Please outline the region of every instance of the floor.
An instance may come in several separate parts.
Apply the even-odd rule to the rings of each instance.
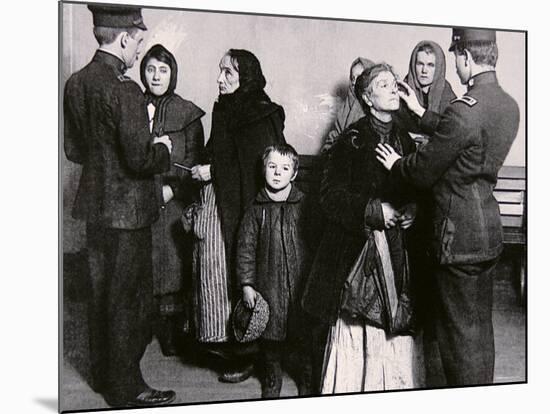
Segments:
[[[146,380],[151,386],[162,389],[173,389],[178,394],[174,404],[219,401],[253,399],[260,399],[260,383],[254,376],[242,383],[234,385],[218,382],[215,357],[199,352],[195,347],[181,357],[164,357],[155,338],[147,349],[142,361],[142,370]],[[87,333],[84,315],[86,310],[84,281],[78,277],[79,258],[66,254],[65,263],[63,322],[63,357],[62,362],[60,404],[62,410],[80,410],[108,408],[101,395],[94,393],[84,380],[87,370],[87,350],[86,343]],[[495,369],[495,383],[522,382],[526,380],[526,322],[525,307],[521,305],[518,294],[516,275],[510,255],[505,255],[498,267],[494,284],[494,302],[493,319],[495,331],[496,364]],[[295,383],[285,375],[281,396],[296,396]]]

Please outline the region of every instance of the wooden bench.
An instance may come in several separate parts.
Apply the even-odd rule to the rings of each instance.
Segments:
[[[504,243],[513,249],[518,259],[517,262],[520,279],[519,282],[520,298],[521,302],[525,304],[526,288],[526,179],[525,167],[509,166],[503,166],[499,172],[497,184],[493,193],[499,204],[500,211],[504,234]]]
[[[317,198],[319,193],[320,183],[323,165],[322,160],[322,156],[314,155],[299,155],[299,172],[296,178],[296,184],[303,192]]]
[[[520,299],[524,304],[526,291],[526,197],[526,178],[525,167],[503,166],[499,172],[497,184],[494,193],[499,205],[503,227],[505,245],[510,246],[517,258],[514,263],[518,264]],[[322,157],[317,155],[299,155],[299,172],[296,180],[297,186],[303,191],[316,199],[318,197],[322,170]]]

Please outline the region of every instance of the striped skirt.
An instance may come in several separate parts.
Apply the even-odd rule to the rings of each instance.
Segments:
[[[230,336],[229,330],[231,306],[228,291],[228,277],[224,243],[222,234],[221,223],[218,213],[214,189],[212,184],[208,184],[201,189],[201,200],[202,208],[198,210],[194,218],[194,233],[195,237],[194,250],[194,293],[195,321],[197,340],[201,342],[227,342]]]

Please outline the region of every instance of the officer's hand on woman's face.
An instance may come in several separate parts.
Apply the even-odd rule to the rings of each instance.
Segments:
[[[425,110],[420,104],[417,98],[415,93],[409,85],[405,82],[397,80],[398,86],[398,94],[401,100],[403,100],[409,109],[414,113],[420,117],[422,117],[425,111]]]
[[[383,144],[379,143],[376,149],[377,159],[387,170],[391,170],[394,163],[402,157],[397,153],[394,150],[389,144]]]

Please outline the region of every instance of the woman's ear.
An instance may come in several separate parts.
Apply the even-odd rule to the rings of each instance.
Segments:
[[[371,102],[367,93],[364,93],[362,96],[362,98],[366,105],[369,105],[367,106],[372,107],[372,102]]]
[[[473,62],[473,58],[470,51],[466,49],[464,51],[465,60],[464,61],[464,65],[467,67],[469,63],[469,62]]]

